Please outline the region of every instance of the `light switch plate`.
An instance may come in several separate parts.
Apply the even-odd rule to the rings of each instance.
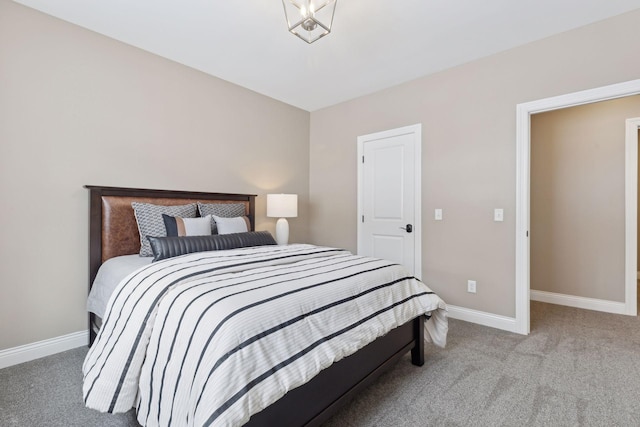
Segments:
[[[435,209],[435,211],[434,216],[435,220],[442,220],[443,218],[443,210],[441,209]]]
[[[494,209],[494,221],[499,222],[505,221],[504,220],[504,210],[502,209]]]
[[[472,293],[476,293],[476,287],[477,285],[475,280],[468,280],[467,287],[467,292]]]

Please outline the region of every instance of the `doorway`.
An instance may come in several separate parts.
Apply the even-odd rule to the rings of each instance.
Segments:
[[[422,232],[421,207],[421,124],[417,124],[358,137],[358,221],[358,254],[391,260],[403,265],[418,279],[421,275],[421,244]]]
[[[625,187],[625,124],[627,118],[640,115],[640,94],[531,115],[531,160],[530,245],[531,251],[530,300],[617,314],[625,314]]]
[[[530,136],[531,115],[542,112],[633,95],[640,94],[640,80],[633,81],[536,101],[517,105],[516,186],[516,332],[527,335],[530,331],[530,241],[529,237],[530,227]],[[631,314],[632,309],[637,309],[636,301],[630,301],[630,295],[636,296],[637,288],[637,272],[633,270],[633,290],[630,285],[629,270],[628,264],[625,269],[625,300],[626,314]],[[629,249],[627,245],[625,255],[625,263],[631,262],[635,268],[635,260],[629,260]],[[638,240],[635,233],[624,232],[626,239]],[[637,210],[637,206],[632,207],[626,206],[630,209]],[[625,216],[625,224],[628,224],[629,218]],[[637,247],[631,251],[636,254]],[[637,168],[637,157],[635,163]]]

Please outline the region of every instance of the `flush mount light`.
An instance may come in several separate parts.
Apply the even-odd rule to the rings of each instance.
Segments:
[[[310,44],[330,33],[337,0],[282,0],[289,31],[301,39]]]

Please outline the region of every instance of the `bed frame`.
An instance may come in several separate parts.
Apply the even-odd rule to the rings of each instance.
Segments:
[[[412,364],[419,366],[424,365],[424,316],[420,316],[395,329],[351,355],[327,368],[307,383],[290,391],[278,401],[249,419],[248,426],[318,426],[328,419],[345,403],[379,376],[389,366],[410,351]],[[131,203],[133,201],[167,205],[177,205],[199,201],[207,203],[244,203],[246,213],[250,220],[251,230],[255,230],[255,195],[175,191],[93,186],[86,185],[90,193],[89,223],[89,290],[101,264],[108,259],[116,256],[138,253],[140,244],[139,235]],[[89,312],[89,347],[93,343],[97,332],[97,317]]]

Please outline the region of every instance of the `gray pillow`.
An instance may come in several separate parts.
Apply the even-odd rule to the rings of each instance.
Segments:
[[[132,202],[132,205],[137,223],[141,241],[140,256],[154,256],[147,238],[149,236],[167,236],[162,214],[184,218],[192,218],[196,217],[196,210],[197,208],[195,203],[185,205],[167,206],[150,204],[146,203]]]
[[[254,246],[273,245],[277,244],[270,233],[266,231],[252,232],[219,235],[197,236],[188,236],[148,237],[153,253],[154,257],[153,261],[156,261],[181,255],[198,252],[222,250]]]
[[[210,204],[197,202],[200,217],[211,215],[212,221],[212,234],[217,234],[217,227],[214,219],[212,218],[215,216],[227,218],[232,218],[246,216],[244,203],[212,203]]]

